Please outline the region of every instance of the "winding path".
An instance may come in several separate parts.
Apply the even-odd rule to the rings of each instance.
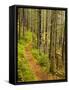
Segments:
[[[25,50],[25,54],[24,52],[26,58],[27,58],[29,65],[32,71],[35,75],[38,81],[39,80],[47,80],[48,78],[48,77],[47,73],[43,72],[40,65],[37,63],[37,61],[33,56],[31,52],[32,46],[30,42],[27,46],[26,44]]]
[[[50,74],[52,73],[47,74],[47,73],[42,71],[41,67],[38,63],[37,61],[33,56],[31,52],[32,47],[31,42],[26,45],[24,55],[27,59],[31,70],[34,74],[36,76],[37,80],[55,80],[62,79],[57,76],[55,75]]]

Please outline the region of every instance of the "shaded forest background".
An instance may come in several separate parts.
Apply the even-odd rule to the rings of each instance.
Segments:
[[[65,11],[61,10],[54,10],[38,9],[22,8],[18,8],[17,26],[18,32],[18,82],[32,81],[47,80],[52,80],[65,79]]]

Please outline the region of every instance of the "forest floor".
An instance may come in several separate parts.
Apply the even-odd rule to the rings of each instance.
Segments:
[[[41,66],[37,63],[37,59],[36,61],[31,52],[32,46],[30,42],[25,48],[25,56],[27,59],[30,67],[32,71],[35,75],[38,80],[47,80],[48,78],[46,73],[42,72]]]
[[[48,74],[47,72],[43,72],[41,67],[38,63],[37,61],[33,56],[31,52],[32,47],[31,42],[29,43],[25,46],[25,49],[24,56],[27,58],[28,62],[29,65],[31,70],[35,75],[38,81],[39,80],[54,80],[61,79],[55,75],[53,75],[50,73]]]
[[[61,67],[59,68],[58,68],[56,73],[54,74],[53,75],[50,71],[50,64],[48,55],[45,55],[45,54],[41,52],[40,54],[39,51],[36,47],[34,42],[33,44],[32,41],[32,33],[31,32],[27,32],[24,39],[21,39],[18,44],[18,56],[19,54],[18,61],[18,80],[19,82],[24,81],[35,81],[50,80],[55,80],[64,79],[63,66],[61,66],[62,61],[61,63],[60,60],[61,62],[61,56],[59,52],[56,58],[57,61],[59,61],[58,67]],[[33,45],[34,43],[34,47]]]

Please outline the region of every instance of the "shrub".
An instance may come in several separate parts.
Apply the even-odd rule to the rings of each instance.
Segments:
[[[48,55],[42,54],[39,59],[39,64],[42,66],[43,70],[49,72],[50,67],[50,63],[49,60]]]
[[[40,52],[40,54],[38,49],[32,49],[32,53],[34,57],[35,59],[36,57],[36,59],[44,71],[49,72],[50,66],[49,58],[48,55],[47,55],[42,52]]]

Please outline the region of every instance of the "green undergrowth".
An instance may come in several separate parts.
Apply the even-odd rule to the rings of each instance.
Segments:
[[[18,42],[18,82],[19,82],[23,81],[21,82],[25,81],[23,82],[28,81],[36,80],[36,78],[33,72],[31,72],[30,68],[27,61],[28,61],[24,55],[25,46],[26,46],[29,41],[30,43],[32,36],[31,38],[32,34],[31,32],[26,32],[28,33],[24,33],[26,34],[24,38],[25,39],[21,38],[20,39]]]
[[[40,54],[39,51],[39,50],[34,48],[33,50],[32,48],[32,54],[34,57],[34,59],[35,57],[38,62],[39,65],[40,63],[40,67],[41,66],[43,71],[45,72],[49,72],[50,68],[50,64],[49,60],[48,55],[45,54],[41,52]]]
[[[22,82],[20,81],[24,82],[22,81],[26,82],[24,81],[29,81],[36,80],[35,76],[34,76],[33,72],[31,72],[30,68],[26,59],[24,58],[21,59],[21,57],[18,61],[18,81]]]

